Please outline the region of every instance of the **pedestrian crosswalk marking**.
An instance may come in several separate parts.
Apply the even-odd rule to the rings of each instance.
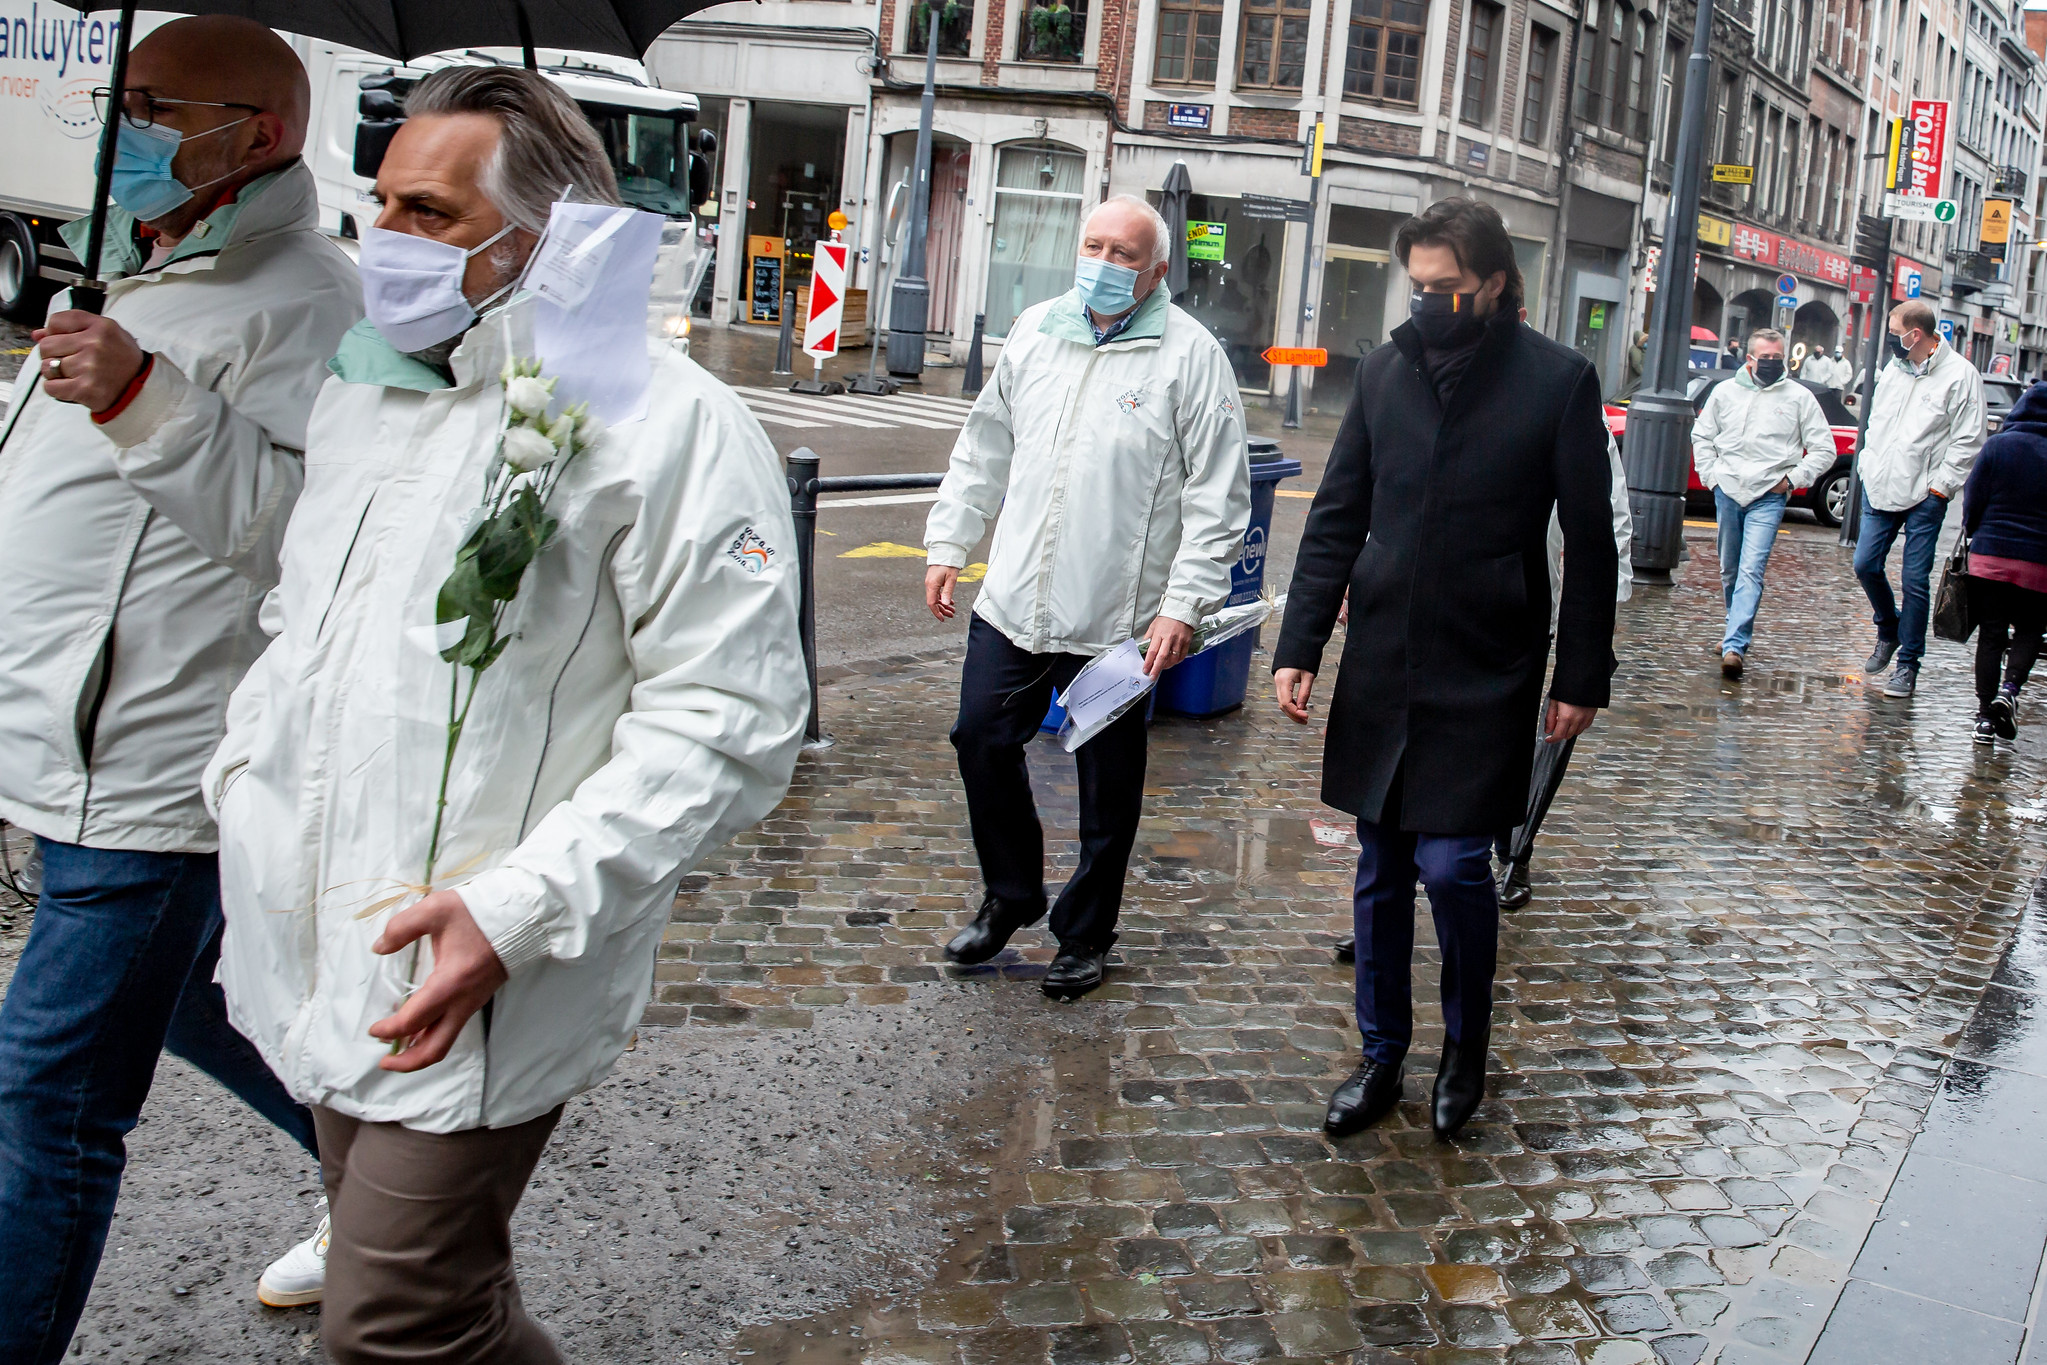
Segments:
[[[962,426],[973,405],[971,401],[932,395],[897,395],[886,398],[857,395],[818,396],[794,395],[785,390],[734,384],[733,389],[762,423],[799,429],[819,429],[833,425],[882,431],[907,427],[949,432]]]

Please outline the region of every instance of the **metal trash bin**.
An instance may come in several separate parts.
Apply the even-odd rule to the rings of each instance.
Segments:
[[[1263,629],[1246,632],[1187,658],[1161,676],[1156,691],[1159,711],[1201,718],[1240,708],[1247,695],[1251,663]],[[1255,436],[1248,441],[1251,473],[1251,510],[1243,547],[1232,569],[1231,592],[1224,605],[1233,606],[1256,600],[1261,595],[1277,486],[1283,479],[1302,473],[1300,462],[1284,456],[1276,440]]]

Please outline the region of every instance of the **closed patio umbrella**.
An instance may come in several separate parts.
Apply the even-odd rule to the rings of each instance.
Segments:
[[[1170,296],[1176,300],[1185,294],[1189,287],[1186,241],[1189,197],[1192,189],[1190,176],[1184,162],[1176,160],[1168,171],[1162,188],[1160,210],[1169,228],[1171,239],[1170,265],[1166,280]]]

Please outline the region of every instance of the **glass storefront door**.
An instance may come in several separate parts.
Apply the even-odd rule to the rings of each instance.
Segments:
[[[986,335],[996,339],[1006,337],[1016,317],[1032,305],[1073,288],[1086,160],[1084,153],[1050,143],[1005,146],[999,153],[986,303]]]
[[[1316,378],[1318,406],[1328,410],[1331,406],[1342,407],[1351,388],[1359,360],[1386,340],[1386,309],[1390,251],[1333,245],[1326,248],[1317,321],[1317,344],[1328,351],[1328,364]]]

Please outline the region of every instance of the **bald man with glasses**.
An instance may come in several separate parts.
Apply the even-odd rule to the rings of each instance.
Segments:
[[[354,266],[318,229],[315,181],[300,157],[308,125],[309,80],[289,45],[251,20],[210,16],[171,21],[134,45],[119,119],[102,272],[109,283],[102,313],[61,306],[40,330],[0,437],[6,492],[0,511],[0,818],[36,836],[45,871],[29,937],[0,1010],[0,1361],[37,1365],[63,1358],[90,1290],[115,1208],[126,1148],[165,1046],[223,1084],[311,1154],[313,1124],[231,1022],[214,975],[222,938],[214,823],[201,800],[201,773],[224,732],[227,697],[268,640],[257,613],[278,576],[280,539],[300,489],[307,418],[341,337],[362,313]],[[323,1291],[323,1245],[317,1233],[266,1275],[260,1295],[274,1304],[316,1301]],[[86,221],[64,230],[81,257]]]

